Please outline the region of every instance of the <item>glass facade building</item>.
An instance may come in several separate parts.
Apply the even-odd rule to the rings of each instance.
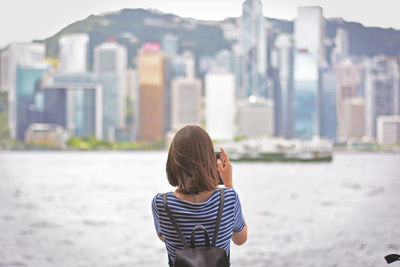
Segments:
[[[67,90],[64,88],[56,88],[50,90],[46,89],[39,93],[44,97],[39,97],[36,99],[43,99],[43,103],[37,103],[38,108],[42,113],[42,118],[39,122],[54,124],[60,125],[66,128],[67,124],[67,105],[66,107],[67,101]],[[43,108],[39,107],[43,104]]]
[[[309,139],[316,135],[320,135],[320,122],[321,86],[321,81],[320,68],[326,64],[325,59],[325,53],[323,41],[324,37],[324,20],[321,7],[298,7],[298,16],[295,22],[295,31],[294,86],[295,110],[295,120],[294,125],[295,137],[305,139]]]
[[[16,138],[22,141],[24,140],[25,132],[28,128],[30,123],[32,123],[34,119],[30,111],[31,111],[33,107],[34,97],[35,91],[38,86],[38,82],[42,76],[47,70],[47,68],[42,68],[24,67],[18,66],[16,76]]]
[[[69,131],[69,134],[73,136],[82,137],[96,136],[96,101],[95,88],[90,88],[90,87],[78,89],[79,88],[55,88],[49,87],[42,90],[44,104],[43,113],[41,122],[60,125]]]
[[[267,97],[267,62],[266,35],[264,17],[262,13],[262,4],[261,0],[246,0],[243,4],[242,8],[241,27],[241,37],[240,41],[242,61],[241,68],[242,66],[242,85],[239,94],[239,98],[246,98],[251,95]]]
[[[321,123],[320,121],[321,129],[321,136],[329,139],[336,140],[337,138],[337,123],[336,100],[336,72],[332,70],[323,69],[321,73],[322,83],[321,113]]]
[[[275,84],[274,87],[274,104],[275,112],[274,110],[275,122],[275,135],[289,138],[293,137],[294,110],[293,93],[293,73],[294,55],[293,51],[294,45],[292,36],[287,34],[278,35],[274,44],[274,49],[271,57],[272,65],[276,71],[274,71],[273,80]]]
[[[93,88],[99,85],[102,89],[101,105],[102,113],[102,138],[109,140],[113,136],[113,132],[118,126],[118,96],[119,76],[115,74],[104,74],[88,73],[86,74],[80,74],[76,75],[70,74],[59,74],[54,76],[54,84],[70,88],[80,88],[78,87],[87,88]],[[93,101],[91,100],[96,98],[92,95],[96,93],[85,90],[84,94],[75,92],[77,94],[74,98],[78,109],[88,109],[88,105],[98,106],[93,103],[84,105],[83,101]],[[87,115],[76,115],[77,122],[82,121],[82,117]],[[79,133],[84,133],[88,131],[81,129]]]
[[[376,138],[377,130],[377,120],[379,116],[388,115],[400,115],[400,79],[399,68],[396,59],[384,56],[377,56],[365,62],[366,71],[365,86],[366,132],[367,136],[374,139]]]
[[[311,54],[296,52],[295,67],[294,74],[295,78],[294,80],[295,118],[294,129],[296,137],[307,139],[312,137],[317,131],[318,123],[317,104],[319,84],[319,78],[318,64]]]

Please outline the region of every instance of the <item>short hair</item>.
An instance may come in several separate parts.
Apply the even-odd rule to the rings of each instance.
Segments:
[[[182,128],[175,134],[170,146],[166,167],[167,176],[169,183],[173,186],[177,186],[177,191],[186,194],[196,194],[200,192],[214,190],[217,188],[219,179],[218,175],[215,151],[210,137],[205,130],[198,126],[190,125]]]

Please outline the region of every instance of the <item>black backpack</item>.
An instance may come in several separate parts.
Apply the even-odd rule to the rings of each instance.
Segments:
[[[214,233],[212,243],[210,244],[208,232],[204,226],[200,224],[196,225],[192,231],[191,235],[190,246],[188,246],[187,242],[169,209],[167,203],[167,196],[165,192],[163,195],[163,200],[164,208],[180,239],[185,248],[176,251],[176,255],[174,265],[169,259],[170,266],[177,267],[229,267],[229,261],[225,249],[221,248],[215,246],[217,238],[221,220],[225,197],[223,188],[220,188],[220,195],[221,199]],[[195,247],[195,231],[199,229],[204,230],[205,240],[205,247]]]

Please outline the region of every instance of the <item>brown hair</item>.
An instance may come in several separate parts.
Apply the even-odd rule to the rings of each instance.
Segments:
[[[178,186],[177,191],[186,194],[196,194],[200,192],[215,190],[218,184],[218,176],[216,162],[216,157],[214,151],[213,144],[207,132],[198,126],[189,125],[182,128],[175,134],[170,147],[166,167],[168,182],[173,186]]]

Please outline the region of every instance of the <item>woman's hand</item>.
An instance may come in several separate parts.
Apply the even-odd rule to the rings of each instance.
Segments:
[[[227,154],[222,147],[221,150],[224,160],[224,162],[222,162],[219,158],[217,161],[218,170],[220,174],[222,180],[225,186],[226,187],[233,188],[232,175],[232,166],[229,160],[229,158]]]

